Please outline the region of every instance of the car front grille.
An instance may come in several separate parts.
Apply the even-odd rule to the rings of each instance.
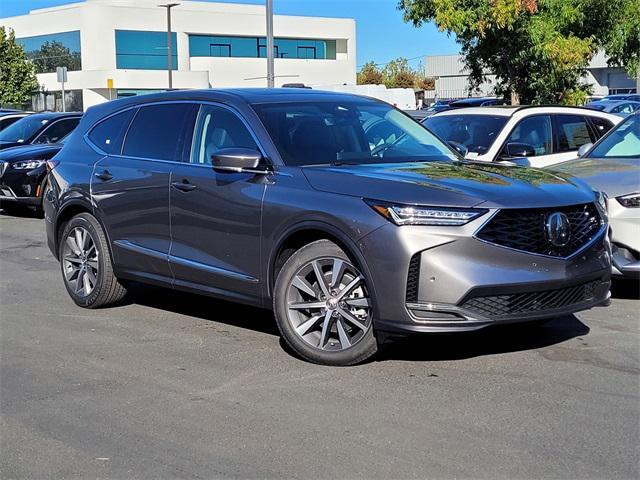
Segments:
[[[419,280],[420,272],[421,254],[419,253],[412,256],[409,265],[407,280],[406,293],[406,302],[417,302],[418,298]]]
[[[9,164],[3,161],[0,161],[0,178],[2,177]]]
[[[563,288],[540,291],[486,296],[474,296],[472,292],[460,306],[468,310],[486,317],[497,318],[563,308],[591,300],[601,282],[597,280]]]
[[[485,241],[502,246],[531,253],[559,257],[570,256],[592,240],[596,234],[600,231],[603,221],[594,203],[578,205],[554,208],[516,209],[504,209],[500,211],[485,225],[481,228],[476,237]],[[549,216],[556,212],[564,213],[568,218],[571,229],[571,233],[568,243],[563,246],[555,246],[548,239],[545,225]]]

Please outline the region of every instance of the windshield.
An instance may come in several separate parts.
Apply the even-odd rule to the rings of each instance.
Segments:
[[[591,109],[599,110],[603,111],[607,105],[603,103],[592,103],[587,105],[586,106]]]
[[[594,147],[588,155],[591,158],[608,158],[612,157],[623,158],[631,158],[635,157],[640,158],[640,115],[632,115],[624,121],[598,144]]]
[[[458,158],[452,150],[414,120],[385,103],[365,100],[347,100],[337,102],[271,103],[253,105],[270,135],[285,163],[290,166],[345,163],[352,164],[438,161],[452,161]]]
[[[0,132],[0,141],[5,142],[17,142],[22,143],[27,141],[35,135],[49,120],[39,117],[27,116],[15,122]]]
[[[508,120],[508,117],[504,116],[461,114],[457,115],[452,115],[434,116],[427,119],[424,123],[425,126],[447,142],[456,142],[463,145],[471,152],[479,154],[483,154],[487,152]]]

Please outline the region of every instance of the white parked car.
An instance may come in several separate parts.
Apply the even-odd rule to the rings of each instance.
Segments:
[[[594,143],[612,128],[624,119],[618,116],[594,110],[577,107],[547,106],[521,106],[519,107],[478,107],[443,111],[425,119],[423,123],[427,128],[452,145],[470,160],[491,162],[526,157],[530,165],[536,167],[544,167],[577,158],[579,148],[586,143]]]
[[[607,200],[609,221],[611,231],[613,274],[631,278],[640,278],[640,112],[630,116],[594,146],[585,145],[582,150],[588,150],[581,158],[563,164],[555,169],[581,179],[608,196]]]

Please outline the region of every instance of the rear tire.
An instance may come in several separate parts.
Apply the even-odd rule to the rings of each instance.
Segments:
[[[90,213],[80,213],[72,218],[65,226],[60,237],[59,248],[59,257],[64,284],[70,296],[77,305],[86,308],[98,308],[117,304],[126,296],[126,289],[118,280],[114,274],[106,236],[99,222]]]
[[[345,366],[361,363],[374,355],[379,347],[373,330],[373,305],[366,277],[340,247],[328,240],[319,240],[302,247],[287,260],[278,274],[274,288],[273,306],[277,324],[283,339],[296,354],[308,361],[324,365]]]

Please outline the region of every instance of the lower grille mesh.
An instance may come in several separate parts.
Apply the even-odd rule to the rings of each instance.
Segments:
[[[461,306],[466,309],[487,317],[500,317],[556,309],[566,307],[586,301],[593,297],[600,281],[594,281],[560,289],[490,296],[473,296],[464,301]]]

